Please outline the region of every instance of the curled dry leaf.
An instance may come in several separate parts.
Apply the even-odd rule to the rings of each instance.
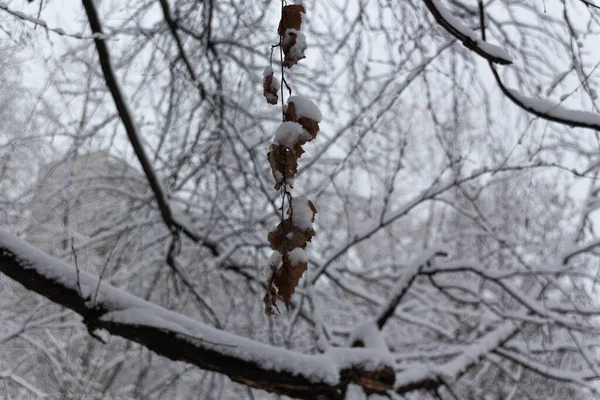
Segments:
[[[307,133],[310,134],[311,139],[307,141],[309,141],[315,139],[318,132],[320,128],[319,127],[319,123],[307,117],[301,117],[296,121],[300,124],[301,124]]]
[[[283,184],[290,180],[294,179],[297,172],[298,162],[298,158],[300,153],[286,149],[284,146],[276,144],[272,144],[267,155],[275,182],[275,189],[279,190]]]
[[[304,249],[315,234],[314,229],[301,229],[293,224],[292,218],[288,218],[283,221],[272,231],[268,234],[268,239],[273,249],[284,255],[296,248]]]
[[[303,144],[312,140],[316,138],[316,136],[320,129],[319,124],[319,120],[312,119],[308,116],[305,116],[300,113],[296,111],[296,105],[292,99],[289,99],[285,109],[284,117],[284,121],[295,122],[299,123],[304,129],[307,134],[303,143]]]
[[[273,70],[269,67],[265,68],[263,83],[263,94],[269,104],[276,105],[278,101],[279,84],[277,80],[274,76]]]
[[[285,33],[282,42],[282,48],[284,55],[283,67],[290,68],[294,65],[297,64],[300,60],[305,58],[304,52],[305,52],[307,45],[305,36],[300,32],[294,29],[288,29]]]
[[[271,257],[277,262],[270,262],[271,272],[271,276],[268,281],[267,293],[264,299],[267,314],[271,314],[275,313],[276,305],[275,287],[277,288],[277,292],[284,302],[287,308],[290,304],[291,298],[299,281],[303,274],[307,269],[307,263],[306,256],[303,250],[307,246],[307,242],[311,240],[315,233],[313,229],[301,229],[294,225],[292,218],[290,217],[281,222],[274,230],[270,232],[268,238],[271,245],[274,250],[274,254],[282,254],[282,257]]]
[[[277,301],[277,292],[274,285],[276,270],[275,272],[272,267],[271,275],[267,283],[267,292],[264,297],[263,301],[265,305],[265,311],[267,315],[273,315],[280,314],[279,309],[276,303]]]
[[[278,33],[281,39],[281,43],[284,56],[283,66],[289,68],[305,57],[304,52],[306,48],[306,38],[300,31],[305,11],[304,5],[292,5],[284,6],[282,10],[282,17],[278,29]]]
[[[279,36],[283,36],[288,29],[300,30],[301,28],[303,15],[306,12],[304,6],[300,4],[293,5],[288,5],[283,7],[282,12],[282,17],[279,24],[278,31]]]
[[[307,269],[307,261],[299,262],[297,261],[293,262],[290,258],[289,254],[285,254],[283,257],[283,265],[278,271],[273,274],[274,278],[274,283],[278,290],[279,295],[288,309],[291,302],[291,298],[302,276]]]

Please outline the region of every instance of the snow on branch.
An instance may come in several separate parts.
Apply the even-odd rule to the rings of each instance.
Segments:
[[[47,30],[55,33],[62,36],[74,38],[79,39],[87,39],[106,38],[107,35],[96,33],[89,35],[76,34],[72,33],[67,33],[60,28],[55,28],[49,27],[46,21],[28,15],[22,12],[10,9],[8,5],[4,2],[0,2],[0,10],[3,10],[12,15],[26,22],[31,23],[37,26],[40,26]]]
[[[134,296],[103,282],[98,285],[98,277],[83,271],[77,272],[74,267],[39,250],[0,227],[0,271],[29,289],[81,315],[90,332],[103,329],[114,335],[134,341],[170,359],[189,363],[204,369],[227,375],[234,381],[253,387],[301,399],[313,399],[321,395],[325,399],[342,399],[345,387],[352,382],[360,385],[371,392],[382,392],[390,389],[394,383],[393,360],[390,355],[374,349],[354,348],[337,348],[318,355],[308,355],[268,345],[212,327]]]
[[[424,0],[427,7],[435,18],[436,22],[464,44],[468,48],[488,60],[493,74],[503,94],[519,107],[526,111],[544,119],[574,127],[588,128],[600,131],[600,115],[594,113],[567,109],[546,100],[530,98],[514,90],[505,87],[493,65],[494,63],[503,65],[512,64],[512,60],[509,54],[503,49],[487,42],[482,38],[478,37],[477,33],[465,25],[458,19],[438,0]],[[484,29],[482,13],[481,26],[482,30]]]
[[[596,130],[600,130],[600,114],[576,110],[568,109],[546,100],[527,97],[513,89],[509,89],[501,85],[501,89],[506,96],[517,105],[527,111],[539,117],[547,120],[564,124],[574,127],[588,128]]]
[[[486,358],[490,353],[498,348],[511,339],[518,332],[518,328],[512,321],[508,321],[501,324],[491,331],[484,335],[475,342],[464,349],[462,353],[444,364],[432,366],[423,366],[420,368],[412,368],[399,373],[396,378],[395,391],[401,394],[407,393],[408,391],[424,387],[432,389],[442,385],[446,381],[454,381],[459,378],[471,368],[479,363],[481,359]]]
[[[450,12],[447,8],[443,6],[439,0],[423,0],[438,24],[463,43],[464,46],[491,62],[504,65],[512,64],[512,59],[508,53],[502,48],[482,40],[474,31],[466,26]]]
[[[388,319],[394,314],[396,308],[413,283],[424,267],[428,265],[432,259],[439,256],[444,257],[448,255],[446,250],[440,249],[435,249],[433,250],[424,252],[422,256],[406,269],[403,275],[395,285],[387,302],[377,311],[375,320],[379,329],[383,328]]]

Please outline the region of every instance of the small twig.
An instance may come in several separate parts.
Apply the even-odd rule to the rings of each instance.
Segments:
[[[77,254],[75,250],[74,242],[74,238],[72,236],[71,241],[71,248],[74,259],[74,262],[76,270],[76,281],[78,290],[80,295],[83,300],[85,298],[84,297],[81,286],[80,279],[80,272],[78,262]]]
[[[97,298],[103,275],[104,275],[106,268],[107,270],[108,265],[111,260],[115,250],[122,236],[119,236],[108,257],[105,264],[104,265],[98,280],[98,283],[94,294],[93,301],[93,307],[95,307]],[[125,229],[127,230],[127,226]]]

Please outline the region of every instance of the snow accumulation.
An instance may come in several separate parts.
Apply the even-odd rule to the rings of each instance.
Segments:
[[[527,108],[527,109],[559,119],[587,125],[594,125],[600,127],[600,114],[589,112],[568,109],[560,106],[549,101],[540,99],[530,98],[512,89],[507,89],[510,93],[513,96]]]
[[[270,75],[274,73],[272,67],[268,66],[263,70],[263,78],[265,78]]]
[[[292,264],[298,264],[307,263],[307,257],[305,252],[304,249],[300,248],[294,248],[293,250],[288,253],[288,255],[289,259]]]
[[[375,319],[370,319],[365,322],[357,326],[350,335],[349,344],[355,343],[359,341],[363,343],[365,348],[372,348],[384,352],[389,353],[389,349],[383,337],[382,333],[377,327]]]
[[[466,26],[457,18],[442,4],[440,0],[430,0],[432,2],[443,19],[462,35],[467,37],[475,43],[477,47],[494,57],[509,61],[512,61],[512,57],[502,48],[482,40],[476,32]]]
[[[336,363],[341,369],[346,369],[356,367],[361,367],[369,370],[373,370],[384,367],[394,368],[395,364],[394,359],[390,353],[374,349],[364,348],[332,348],[323,354]]]
[[[313,212],[307,199],[302,197],[292,199],[292,206],[293,212],[292,219],[293,225],[302,230],[306,231],[312,228],[312,224]]]
[[[321,122],[322,118],[322,114],[319,109],[313,101],[302,96],[295,95],[288,98],[288,103],[294,103],[294,106],[297,117],[305,117],[313,120],[317,122]],[[286,107],[283,112],[287,111],[287,105]]]
[[[279,270],[281,267],[283,263],[282,256],[280,252],[276,250],[275,249],[269,259],[269,265],[275,268],[275,270]]]
[[[312,382],[333,385],[339,384],[341,369],[355,367],[371,368],[392,367],[393,361],[390,356],[372,349],[335,349],[319,355],[310,355],[272,346],[241,336],[220,330],[127,293],[106,283],[102,282],[99,287],[96,303],[97,307],[111,310],[102,316],[100,320],[131,325],[142,325],[173,332],[182,340],[186,340],[199,348],[214,351],[243,360],[255,363],[265,369],[277,372],[285,372],[294,375],[300,375]],[[4,254],[12,254],[24,268],[34,270],[39,274],[60,284],[69,289],[78,290],[76,269],[63,261],[50,256],[0,227],[0,246]],[[79,279],[85,296],[93,295],[98,284],[99,277],[80,270]]]
[[[306,38],[304,34],[300,32],[296,32],[296,43],[290,48],[289,53],[290,57],[294,59],[300,59],[304,57],[304,51],[306,50],[307,46]]]
[[[304,133],[304,128],[299,123],[295,122],[291,122],[283,122],[277,129],[275,133],[275,142],[293,151],[294,146],[297,144]]]
[[[493,350],[509,339],[518,331],[519,327],[512,321],[506,321],[490,332],[486,334],[474,343],[464,348],[460,354],[444,364],[432,366],[416,366],[401,372],[396,377],[395,387],[400,388],[430,378],[445,377],[449,380],[455,379],[467,370],[471,366],[487,355]]]

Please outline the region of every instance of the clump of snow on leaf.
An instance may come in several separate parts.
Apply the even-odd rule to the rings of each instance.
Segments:
[[[269,265],[275,269],[276,271],[280,269],[283,263],[283,259],[281,253],[275,249],[269,259]]]
[[[283,122],[277,129],[275,133],[275,142],[293,151],[295,145],[297,144],[304,133],[304,129],[299,123],[293,122]]]
[[[303,117],[309,118],[317,122],[321,122],[322,118],[322,113],[313,101],[302,96],[295,95],[288,98],[288,103],[294,103],[295,112],[298,118]],[[287,104],[284,109],[284,112],[287,111]]]
[[[383,337],[382,333],[377,326],[375,320],[370,319],[362,324],[357,326],[352,333],[349,341],[352,346],[355,346],[361,344],[365,347],[372,348],[386,352],[390,351]]]
[[[300,197],[292,199],[292,206],[293,212],[292,217],[293,225],[300,229],[304,231],[312,229],[312,224],[314,221],[314,217],[315,213],[311,204],[312,204],[309,200],[305,198]]]
[[[307,258],[304,249],[300,248],[296,248],[291,251],[288,254],[289,259],[291,263],[296,264],[307,263]]]
[[[300,59],[304,58],[304,53],[306,49],[307,45],[306,39],[305,35],[300,32],[296,32],[296,42],[290,49],[288,54],[291,58],[296,59]]]
[[[266,78],[268,76],[273,74],[274,73],[273,69],[269,66],[267,66],[263,71],[263,77]]]
[[[274,105],[278,102],[279,81],[275,78],[273,70],[269,65],[263,70],[263,94],[267,100],[268,103]]]

